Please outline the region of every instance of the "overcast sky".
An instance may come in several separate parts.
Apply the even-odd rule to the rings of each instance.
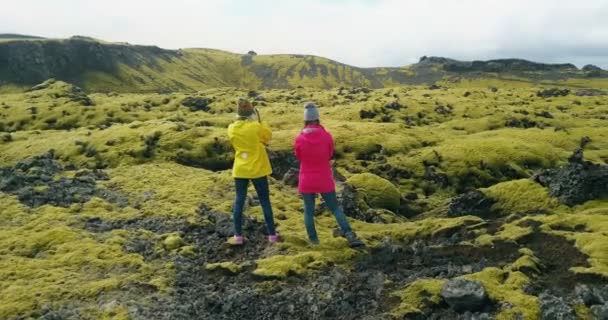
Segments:
[[[295,53],[319,55],[357,66],[398,66],[416,62],[421,55],[442,56],[465,60],[515,57],[544,62],[571,62],[581,66],[590,62],[608,69],[608,0],[335,0],[127,0],[6,0],[0,12],[0,33],[16,33],[55,37],[68,37],[72,35],[85,35],[110,41],[129,42],[135,44],[151,44],[166,48],[206,47],[242,53],[252,49],[259,53]]]

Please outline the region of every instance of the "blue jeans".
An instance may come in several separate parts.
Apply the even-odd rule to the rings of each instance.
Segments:
[[[242,235],[242,212],[246,200],[249,181],[251,180],[254,186],[262,207],[267,229],[269,235],[274,235],[276,231],[274,225],[273,214],[269,196],[269,186],[267,176],[259,178],[251,179],[235,178],[236,197],[233,209],[233,217],[234,231],[236,235]]]
[[[315,227],[314,217],[316,193],[303,193],[304,207],[304,220],[309,239],[310,241],[315,243],[319,241]],[[335,217],[340,228],[343,233],[347,233],[352,231],[349,223],[340,207],[339,207],[335,191],[334,192],[322,193],[321,195],[328,207]]]

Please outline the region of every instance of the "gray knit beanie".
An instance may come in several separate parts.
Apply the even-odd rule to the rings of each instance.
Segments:
[[[317,106],[312,102],[307,102],[304,106],[305,110],[304,111],[304,120],[306,121],[310,121],[319,120],[320,117],[319,114]]]

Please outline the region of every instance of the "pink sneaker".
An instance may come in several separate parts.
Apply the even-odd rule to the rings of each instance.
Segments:
[[[281,238],[280,240],[280,235],[277,233],[276,233],[273,235],[268,236],[268,239],[271,244],[277,243],[280,242]]]
[[[243,245],[244,243],[244,237],[241,235],[234,235],[234,244],[237,245]]]

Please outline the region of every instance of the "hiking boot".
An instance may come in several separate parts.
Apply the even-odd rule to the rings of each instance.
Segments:
[[[361,241],[361,240],[357,238],[357,235],[353,232],[348,232],[344,234],[344,236],[347,240],[350,247],[353,248],[358,247],[362,247],[366,245]]]
[[[277,233],[273,234],[275,235],[269,235],[268,237],[268,241],[272,244],[273,244],[277,243],[281,241],[280,235]]]
[[[234,235],[233,240],[233,244],[236,245],[243,245],[244,243],[244,237],[241,235]]]

